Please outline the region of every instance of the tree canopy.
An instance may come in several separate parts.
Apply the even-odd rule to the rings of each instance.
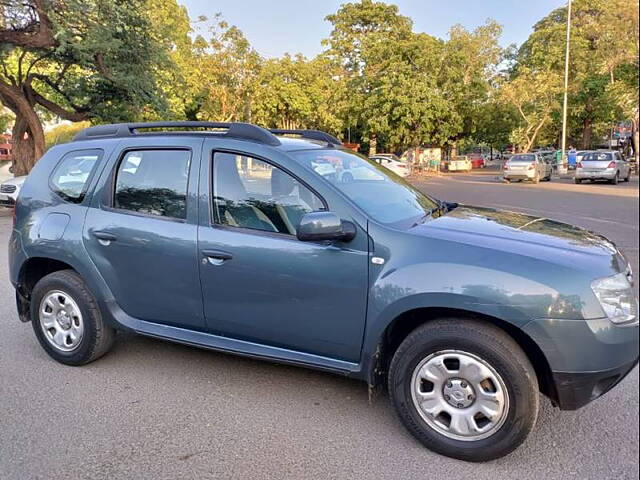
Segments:
[[[471,31],[457,24],[444,39],[414,31],[413,22],[394,5],[374,0],[353,0],[326,17],[332,29],[322,43],[325,49],[314,59],[293,53],[277,58],[262,58],[240,29],[227,23],[218,13],[190,20],[185,8],[173,0],[0,0],[0,102],[13,113],[14,160],[17,174],[27,172],[46,147],[42,121],[57,119],[95,123],[137,120],[174,119],[254,122],[269,127],[322,129],[361,145],[362,149],[400,151],[425,144],[450,148],[477,143],[503,148],[510,144],[522,150],[559,143],[567,14],[566,6],[555,10],[535,24],[530,37],[519,47],[500,47],[501,26],[491,20]],[[625,0],[573,0],[569,97],[569,143],[584,148],[596,145],[619,121],[633,122],[637,153],[638,107],[638,8]]]

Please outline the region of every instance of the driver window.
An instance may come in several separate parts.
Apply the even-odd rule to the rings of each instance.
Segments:
[[[251,157],[227,153],[215,153],[213,165],[213,184],[214,190],[213,203],[215,222],[222,225],[295,235],[302,216],[307,213],[324,210],[324,205],[320,198],[286,172],[266,162]]]

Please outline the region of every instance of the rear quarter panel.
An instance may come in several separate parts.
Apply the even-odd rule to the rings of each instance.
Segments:
[[[10,276],[13,285],[17,284],[22,267],[29,258],[41,257],[53,259],[69,264],[82,276],[94,293],[107,293],[82,244],[82,231],[87,209],[90,202],[96,185],[108,158],[118,144],[117,140],[73,142],[53,147],[37,162],[24,183],[16,208],[16,224],[13,231],[9,250]],[[99,149],[104,151],[90,178],[86,193],[81,203],[66,202],[49,188],[49,179],[52,171],[65,154],[76,151]]]

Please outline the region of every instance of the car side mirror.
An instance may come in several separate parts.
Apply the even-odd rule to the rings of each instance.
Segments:
[[[337,240],[347,242],[351,240],[355,237],[356,231],[355,225],[350,222],[341,220],[335,213],[322,211],[308,213],[303,216],[297,229],[297,238],[301,241],[326,241]]]

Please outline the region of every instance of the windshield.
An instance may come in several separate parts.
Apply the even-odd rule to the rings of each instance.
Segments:
[[[585,154],[582,160],[583,162],[592,161],[609,161],[613,160],[612,155],[611,153],[597,153],[593,152],[595,153],[589,153]]]
[[[531,162],[535,161],[535,155],[531,154],[520,154],[518,155],[514,155],[510,160],[511,163],[520,162]]]
[[[438,202],[415,189],[394,173],[356,153],[344,150],[305,150],[291,153],[295,158],[334,185],[366,213],[378,222],[401,228],[408,228],[439,208]]]

